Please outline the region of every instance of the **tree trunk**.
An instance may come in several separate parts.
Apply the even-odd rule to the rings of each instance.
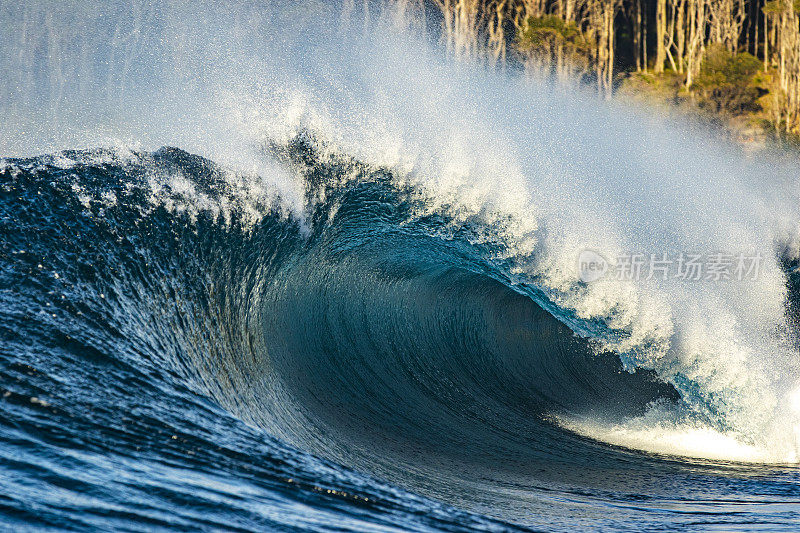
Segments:
[[[657,46],[655,63],[654,68],[654,73],[659,74],[664,72],[664,63],[666,59],[666,52],[665,47],[667,23],[666,18],[666,0],[657,0],[656,23],[656,34]]]

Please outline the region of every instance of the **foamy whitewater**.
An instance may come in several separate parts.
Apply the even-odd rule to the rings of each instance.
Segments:
[[[271,528],[380,530],[661,527],[796,528],[800,503],[800,364],[796,323],[800,248],[800,194],[797,156],[773,153],[747,155],[698,125],[679,123],[623,101],[610,101],[446,57],[428,28],[437,26],[431,14],[401,24],[388,7],[372,4],[369,26],[336,5],[306,2],[284,6],[255,2],[242,6],[123,2],[96,7],[45,3],[1,7],[9,38],[0,42],[0,175],[2,179],[2,425],[0,453],[8,462],[0,516],[6,525],[48,528]],[[588,250],[603,258],[725,254],[760,258],[758,271],[745,279],[689,280],[674,275],[582,280],[578,257]],[[85,468],[161,490],[153,501],[129,492],[104,492],[79,474]],[[47,472],[66,481],[55,482],[78,503],[62,503],[47,494]],[[51,435],[43,427],[61,427],[70,437]]]

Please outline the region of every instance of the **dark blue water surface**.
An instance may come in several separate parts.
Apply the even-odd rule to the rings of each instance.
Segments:
[[[72,152],[29,159],[5,159],[0,169],[0,530],[309,530],[313,531],[546,530],[799,530],[800,526],[800,472],[794,467],[746,465],[655,456],[624,450],[573,435],[552,422],[556,414],[620,417],[640,415],[652,401],[676,402],[678,393],[646,372],[624,373],[616,355],[596,355],[530,280],[513,279],[497,251],[504,243],[477,220],[455,222],[442,210],[425,210],[423,196],[397,183],[388,172],[368,169],[347,158],[318,161],[311,147],[299,140],[281,153],[305,178],[307,213],[301,217],[271,194],[251,195],[212,162],[169,147],[153,153]]]

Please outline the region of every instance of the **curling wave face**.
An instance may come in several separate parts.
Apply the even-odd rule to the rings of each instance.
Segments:
[[[318,21],[336,20],[335,6],[188,6],[165,2],[132,13],[117,5],[118,22],[110,24],[104,14],[72,6],[53,10],[36,4],[7,8],[6,16],[23,22],[37,49],[60,49],[57,69],[29,70],[37,55],[11,39],[3,45],[4,70],[14,77],[4,93],[4,127],[0,147],[7,155],[104,144],[112,137],[126,146],[174,145],[265,180],[244,194],[259,194],[268,187],[299,220],[306,217],[303,178],[276,167],[263,148],[281,153],[301,136],[309,137],[319,161],[344,156],[372,169],[387,169],[397,187],[409,187],[423,198],[417,215],[442,213],[455,227],[480,218],[474,240],[497,242],[491,259],[504,262],[503,273],[516,292],[535,287],[533,298],[559,320],[602,350],[617,353],[625,370],[650,369],[680,392],[685,405],[678,411],[659,405],[630,427],[568,417],[561,421],[579,432],[633,447],[706,457],[708,444],[668,447],[646,445],[653,435],[669,433],[671,442],[690,442],[689,433],[717,436],[732,453],[713,456],[761,462],[796,462],[798,455],[800,368],[791,322],[787,321],[787,277],[783,266],[795,264],[800,249],[796,167],[791,159],[749,159],[700,130],[551,88],[442,59],[424,34],[378,20],[367,37],[356,26],[348,31]],[[609,259],[627,254],[676,257],[682,253],[746,255],[765,258],[756,278],[743,283],[686,283],[678,279],[601,280],[586,285],[578,276],[575,262],[585,249]],[[87,60],[84,40],[93,35],[102,42],[106,33],[113,50],[99,45]],[[73,23],[41,32],[56,15]],[[110,77],[91,76],[98,64],[109,65]],[[66,77],[97,81],[81,86],[62,83]],[[130,26],[131,39],[118,43],[113,36]],[[30,82],[41,90],[22,91]]]
[[[224,495],[245,483],[253,498],[332,498],[343,503],[308,515],[296,508],[284,520],[335,520],[359,529],[384,519],[388,497],[402,512],[407,527],[511,527],[447,508],[436,523],[433,503],[400,493],[387,496],[379,483],[341,468],[352,469],[475,512],[527,525],[550,524],[558,509],[582,507],[563,527],[607,521],[608,526],[625,524],[633,510],[604,519],[593,501],[626,500],[632,478],[657,513],[689,496],[696,474],[733,476],[754,494],[763,487],[747,480],[764,472],[742,466],[659,460],[581,438],[566,429],[575,420],[621,431],[661,413],[643,447],[676,445],[663,437],[671,431],[719,446],[732,436],[700,426],[688,430],[679,414],[691,410],[679,390],[652,371],[625,372],[619,353],[602,351],[568,326],[578,320],[573,312],[558,309],[535,281],[522,282],[507,251],[505,228],[480,218],[454,219],[450,208],[431,210],[424,195],[386,170],[375,170],[347,157],[324,157],[303,135],[277,152],[305,182],[306,215],[299,217],[257,177],[228,172],[208,160],[169,147],[153,153],[122,151],[75,152],[3,163],[3,220],[14,227],[4,233],[4,318],[4,442],[36,442],[28,460],[5,467],[30,483],[57,475],[66,487],[79,482],[92,493],[101,485],[74,470],[89,467],[99,481],[121,468],[131,472],[126,499],[157,483],[163,493],[129,511],[164,527],[192,523],[202,515],[188,514],[171,523],[159,515],[202,486],[201,506],[223,525],[237,509]],[[75,524],[86,505],[42,515],[45,523]],[[23,490],[8,508],[24,519],[30,504]],[[85,524],[113,524],[112,518],[88,513]],[[250,525],[281,523],[256,512]],[[737,443],[726,450],[733,455],[757,452]],[[53,450],[43,467],[29,471],[46,449]],[[675,476],[682,480],[677,491],[659,486]],[[111,454],[114,471],[97,463],[103,454]],[[334,462],[323,466],[294,448]],[[263,462],[253,480],[246,475],[254,461]],[[261,431],[279,439],[259,445]],[[220,467],[235,481],[218,479]],[[140,470],[158,481],[143,482]],[[654,450],[674,455],[675,447]]]

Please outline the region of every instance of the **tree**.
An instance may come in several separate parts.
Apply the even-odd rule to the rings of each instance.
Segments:
[[[695,86],[701,93],[703,99],[702,103],[707,106],[712,106],[712,110],[716,112],[726,112],[734,115],[760,109],[758,104],[759,92],[752,80],[759,71],[761,64],[759,60],[748,53],[733,54],[720,42],[710,47],[701,66],[699,74],[695,82]]]

